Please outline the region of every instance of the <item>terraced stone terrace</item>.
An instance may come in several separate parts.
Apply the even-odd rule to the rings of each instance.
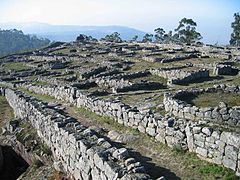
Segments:
[[[1,98],[5,95],[19,117],[34,127],[39,127],[38,135],[50,148],[54,157],[52,166],[59,172],[64,173],[66,177],[97,179],[110,179],[114,177],[121,179],[163,179],[225,179],[239,179],[240,169],[240,93],[239,59],[240,52],[231,47],[223,47],[203,45],[172,45],[148,43],[117,43],[82,41],[77,41],[69,43],[60,43],[28,54],[10,55],[0,60],[0,74]],[[78,149],[63,148],[63,144],[59,144],[59,137],[63,138],[65,143]],[[59,113],[61,118],[52,120],[48,119]],[[48,127],[41,121],[41,117],[47,119]],[[73,154],[81,153],[82,159]],[[94,160],[89,156],[90,148]],[[50,127],[53,134],[47,134]],[[71,157],[64,156],[71,151]],[[24,104],[19,107],[16,102]],[[62,159],[55,158],[60,154]],[[81,169],[88,166],[87,171]],[[28,95],[21,95],[21,91]],[[42,101],[38,106],[38,100]],[[29,114],[26,118],[24,113]],[[46,109],[46,113],[42,110]],[[59,132],[55,132],[58,128]]]

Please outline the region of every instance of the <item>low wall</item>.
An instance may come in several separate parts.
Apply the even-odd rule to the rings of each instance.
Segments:
[[[178,99],[179,97],[197,95],[203,93],[212,93],[221,92],[228,93],[232,92],[233,93],[240,93],[240,87],[238,86],[216,86],[212,88],[202,89],[194,89],[186,91],[182,90],[175,93],[174,94],[168,93],[165,94],[164,101],[165,110],[171,114],[172,114],[177,117],[182,118],[193,120],[203,120],[210,121],[221,124],[224,123],[232,125],[240,125],[240,107],[229,107],[224,103],[220,103],[219,106],[215,107],[208,107],[202,108],[191,105]]]
[[[170,70],[166,69],[162,68],[164,69],[152,69],[150,70],[151,74],[155,75],[168,79],[168,83],[172,84],[176,84],[190,82],[198,79],[205,78],[209,77],[209,70],[204,69],[196,71],[190,71],[192,72],[181,70],[183,69],[176,69]]]
[[[218,75],[237,75],[239,72],[240,71],[236,68],[230,65],[223,65],[219,64],[215,66],[213,70],[213,74]]]
[[[73,118],[60,114],[55,110],[48,107],[45,103],[38,101],[34,98],[27,96],[20,92],[9,89],[6,89],[5,94],[10,105],[14,110],[15,115],[20,118],[26,118],[32,125],[36,129],[39,136],[51,149],[54,155],[55,159],[59,160],[64,171],[72,175],[76,179],[82,180],[83,179],[110,179],[108,180],[117,179],[151,179],[145,172],[145,169],[140,163],[135,161],[133,158],[129,157],[128,151],[124,148],[119,149],[111,145],[106,139],[102,138],[94,131],[83,126]]]
[[[112,118],[117,122],[126,126],[136,129],[153,137],[158,141],[172,147],[177,147],[188,150],[195,153],[200,157],[215,164],[220,164],[232,169],[239,175],[240,171],[240,137],[238,133],[232,132],[228,132],[225,130],[220,130],[217,128],[213,129],[206,124],[197,121],[182,119],[184,118],[179,119],[167,116],[165,117],[147,112],[141,112],[141,111],[124,104],[118,101],[107,101],[92,97],[82,93],[80,91],[70,87],[60,87],[56,86],[52,87],[34,86],[30,85],[26,87],[30,90],[37,93],[50,95],[58,99],[67,101],[77,106],[86,108],[97,114],[107,116]],[[230,91],[235,89],[226,87]]]

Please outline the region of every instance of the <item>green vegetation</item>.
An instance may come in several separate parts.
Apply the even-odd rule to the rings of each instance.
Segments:
[[[197,172],[198,171],[203,174],[210,175],[217,177],[222,177],[222,179],[227,180],[239,180],[240,178],[235,175],[235,173],[231,170],[225,168],[221,166],[218,166],[214,164],[208,164],[197,168]]]
[[[121,131],[130,132],[134,134],[139,134],[139,132],[135,130],[130,128],[126,128],[126,127],[116,122],[111,118],[110,117],[97,115],[96,113],[92,112],[91,111],[81,107],[79,108],[74,107],[74,111],[80,114],[86,118],[93,119],[102,123],[109,125],[111,125],[112,128],[113,126],[115,130]]]
[[[105,38],[100,39],[102,40],[106,40],[104,41],[112,42],[121,43],[122,41],[122,40],[119,33],[117,32],[115,32],[109,35],[106,35]]]
[[[179,99],[188,103],[194,105],[198,107],[214,107],[219,105],[219,102],[224,102],[230,106],[240,106],[240,95],[236,93],[229,93],[217,92],[215,93],[205,93],[197,95],[189,94],[188,96],[180,97]]]
[[[231,25],[231,26],[233,29],[233,31],[231,35],[230,44],[236,46],[240,46],[240,15],[239,13],[235,13],[234,16],[234,21]]]
[[[153,40],[153,34],[146,33],[143,38],[142,42],[146,42],[144,43],[148,42],[152,42]]]
[[[17,89],[25,93],[30,96],[32,96],[38,99],[43,101],[50,102],[55,101],[55,98],[48,95],[46,95],[38,94],[23,88],[19,88]]]
[[[163,84],[164,85],[168,84],[167,83],[167,79],[164,78],[156,75],[150,75],[148,76],[143,77],[139,78],[136,78],[129,81],[134,82],[135,82],[143,80],[148,81],[158,82]]]
[[[179,25],[175,30],[177,34],[176,34],[178,38],[177,38],[179,42],[186,43],[194,43],[202,39],[202,37],[200,33],[196,31],[197,23],[195,22],[191,19],[183,18],[179,23]]]
[[[51,42],[47,39],[42,39],[38,38],[35,36],[28,35],[24,35],[22,31],[19,31],[15,29],[11,30],[0,30],[0,56],[2,56],[13,53],[29,50],[33,50],[47,45]]]
[[[30,67],[26,66],[26,63],[22,62],[15,62],[11,63],[7,63],[4,65],[4,69],[9,70],[19,71],[26,70],[30,69]]]
[[[151,137],[145,134],[141,133],[137,130],[132,129],[119,124],[109,117],[103,116],[98,115],[84,108],[80,108],[72,107],[76,113],[86,118],[90,118],[94,124],[100,122],[101,126],[107,129],[115,130],[123,134],[131,133],[137,136],[138,138],[132,142],[123,145],[127,148],[132,149],[136,149],[140,154],[144,155],[148,154],[148,156],[152,158],[151,163],[148,163],[143,160],[142,162],[144,166],[148,169],[153,178],[159,177],[159,173],[156,168],[156,166],[161,166],[159,167],[170,169],[175,172],[184,179],[188,179],[190,176],[194,179],[218,179],[231,180],[229,179],[237,180],[238,178],[232,170],[200,160],[195,154],[185,151],[179,148],[171,148],[156,141]],[[138,159],[141,157],[133,152],[132,156]]]
[[[48,147],[40,141],[38,137],[37,132],[29,123],[25,122],[23,123],[21,123],[20,128],[21,126],[22,130],[16,133],[17,140],[23,144],[26,149],[35,153],[40,156],[43,154],[50,156],[52,155],[52,153],[49,147]]]
[[[0,129],[6,122],[7,121],[8,121],[14,118],[14,114],[12,109],[9,105],[5,97],[4,96],[0,96]]]

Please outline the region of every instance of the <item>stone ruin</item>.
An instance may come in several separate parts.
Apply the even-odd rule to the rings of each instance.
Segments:
[[[37,131],[41,139],[51,148],[56,159],[55,165],[63,171],[72,175],[77,179],[129,179],[152,179],[144,167],[129,155],[128,150],[113,146],[109,141],[90,129],[83,126],[73,118],[52,109],[45,104],[18,91],[23,89],[37,94],[48,95],[75,107],[81,107],[101,116],[107,116],[113,121],[148,135],[160,143],[165,144],[172,148],[178,148],[192,152],[204,160],[229,168],[240,174],[240,159],[239,122],[240,112],[239,107],[231,107],[224,102],[215,107],[197,107],[180,100],[182,96],[197,95],[203,93],[213,93],[218,92],[239,94],[239,51],[235,48],[204,45],[182,45],[131,43],[117,43],[97,42],[80,35],[76,42],[57,44],[29,54],[9,56],[0,60],[0,83],[3,87],[0,92],[6,97],[18,117],[28,120]],[[148,98],[155,95],[160,97],[164,95],[163,99],[158,98],[151,108],[142,109],[136,106],[140,101],[143,105]],[[30,68],[19,70],[15,67],[9,68],[8,64],[13,66],[17,61]],[[162,82],[161,78],[167,79],[167,84]],[[120,97],[125,97],[128,101],[124,102]],[[230,85],[223,85],[226,81]]]

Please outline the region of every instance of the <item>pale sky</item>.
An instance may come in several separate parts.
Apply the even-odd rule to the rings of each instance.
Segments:
[[[136,28],[148,32],[152,32],[154,28],[161,27],[168,31],[168,30],[173,29],[177,26],[180,19],[184,17],[192,18],[198,23],[198,31],[201,32],[205,40],[210,37],[212,41],[215,41],[221,43],[228,41],[231,31],[230,25],[233,20],[233,14],[236,12],[240,12],[240,0],[0,0],[0,23],[7,22],[40,22],[53,24],[66,25],[121,25]]]

